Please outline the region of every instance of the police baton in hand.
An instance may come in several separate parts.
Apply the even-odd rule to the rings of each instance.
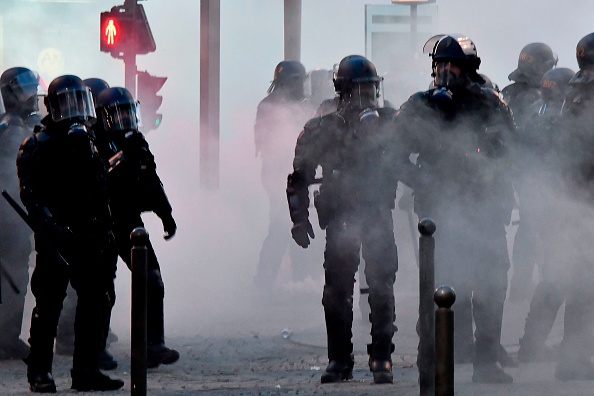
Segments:
[[[38,233],[33,224],[28,214],[10,195],[6,190],[2,190],[1,194],[22,219],[29,227],[34,233]],[[63,263],[68,266],[69,265],[65,258],[61,254],[57,249],[52,246],[48,244],[48,245],[56,254]]]

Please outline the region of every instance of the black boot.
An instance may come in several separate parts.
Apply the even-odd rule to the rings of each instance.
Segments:
[[[513,383],[513,377],[501,369],[496,363],[492,362],[485,362],[483,363],[475,363],[472,378],[472,382],[477,383]]]
[[[391,343],[388,337],[384,336],[385,337],[376,337],[380,339],[370,344],[367,345],[367,349],[369,356],[369,367],[373,374],[374,382],[375,384],[393,383],[392,364],[391,355],[394,351],[394,344]]]
[[[53,378],[51,372],[37,372],[28,370],[27,375],[30,391],[36,393],[56,393],[56,386]]]
[[[499,363],[500,363],[502,367],[510,367],[514,368],[519,367],[519,363],[518,362],[515,358],[508,354],[508,353],[504,347],[500,344],[497,353],[497,359]]]
[[[121,379],[113,379],[97,370],[81,370],[71,369],[72,384],[71,388],[80,391],[104,391],[117,390],[123,387],[124,383]]]
[[[147,349],[147,368],[155,368],[162,364],[168,365],[174,363],[178,361],[180,356],[179,352],[173,349],[168,348],[165,344],[157,344],[153,345],[149,345]]]
[[[333,360],[330,361],[324,373],[321,377],[321,383],[328,383],[339,382],[343,380],[347,380],[352,379],[352,372],[354,364],[354,358],[351,354],[350,358],[345,361]]]

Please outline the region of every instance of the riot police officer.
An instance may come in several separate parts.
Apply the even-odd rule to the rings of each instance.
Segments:
[[[566,300],[564,323],[564,334],[559,353],[555,376],[562,380],[594,380],[594,366],[590,360],[593,331],[592,326],[594,315],[594,275],[591,246],[592,202],[594,195],[594,172],[592,150],[594,140],[594,32],[582,37],[576,47],[576,56],[579,70],[570,81],[571,89],[564,103],[561,120],[563,162],[562,175],[564,182],[564,191],[566,196],[579,205],[576,211],[574,205],[564,213],[574,218],[565,219],[572,236],[580,235],[586,245],[565,254],[573,253],[564,262],[571,277],[569,293]]]
[[[507,168],[508,159],[505,141],[513,133],[514,125],[508,108],[495,91],[482,85],[486,82],[476,73],[480,63],[474,43],[466,36],[436,35],[425,44],[424,52],[431,55],[435,88],[414,94],[400,108],[395,118],[398,142],[406,147],[406,152],[419,154],[415,164],[408,163],[400,166],[400,179],[414,190],[414,206],[419,218],[432,217],[437,225],[435,254],[436,258],[435,278],[437,284],[449,284],[456,290],[455,353],[456,361],[464,361],[471,357],[474,348],[473,382],[509,383],[514,380],[497,365],[504,303],[507,285],[508,260],[505,225],[509,223],[513,201],[513,191]],[[476,326],[474,346],[472,331],[473,317]]]
[[[549,70],[555,67],[557,63],[557,58],[547,44],[536,42],[528,44],[522,48],[518,58],[518,66],[508,77],[513,83],[505,87],[502,91],[502,95],[512,112],[517,127],[520,132],[524,130],[540,100],[540,88],[543,75]],[[524,172],[520,164],[518,178],[515,182],[515,186],[520,206],[519,212],[520,216],[520,222],[514,240],[512,255],[514,267],[512,278],[510,284],[510,299],[519,301],[527,298],[529,293],[532,289],[532,275],[534,267],[534,252],[539,244],[536,232],[532,224],[534,220],[529,204],[523,205],[522,202],[526,183],[531,181],[524,178]]]
[[[393,286],[398,265],[392,218],[397,182],[385,161],[386,126],[394,113],[393,109],[378,107],[380,79],[373,64],[367,58],[357,55],[342,58],[334,82],[336,91],[340,96],[342,104],[336,112],[307,121],[297,141],[293,169],[287,181],[287,195],[293,227],[291,231],[293,239],[305,249],[314,235],[308,212],[309,203],[308,186],[315,182],[315,169],[322,166],[322,182],[315,203],[321,228],[326,230],[326,249],[324,255],[325,284],[322,299],[326,322],[329,364],[321,378],[322,383],[335,382],[351,378],[354,362],[352,353],[353,289],[361,251],[366,263],[365,273],[369,288],[369,302],[371,309],[371,333],[372,343],[368,345],[369,365],[376,383],[389,383],[393,382],[391,354],[394,350],[393,341],[395,313]]]
[[[161,220],[165,234],[163,239],[168,240],[176,234],[177,226],[172,214],[172,208],[166,195],[161,181],[156,172],[155,160],[143,135],[138,129],[137,103],[126,88],[113,87],[102,90],[98,95],[96,103],[98,122],[94,129],[98,135],[100,155],[109,162],[108,177],[108,190],[114,222],[114,231],[117,253],[131,269],[131,253],[132,245],[130,234],[136,227],[145,227],[141,217],[141,212],[153,211]],[[147,367],[153,368],[163,364],[174,364],[179,358],[179,352],[166,346],[164,338],[164,287],[159,263],[150,241],[147,244],[148,263],[147,272]]]
[[[20,338],[27,286],[29,281],[29,257],[32,251],[31,238],[31,231],[12,209],[4,203],[0,207],[0,264],[19,290],[18,294],[8,287],[6,276],[2,276],[2,303],[0,307],[0,359],[22,359],[28,355],[28,347]],[[0,77],[0,101],[3,105],[0,117],[0,184],[15,198],[18,194],[18,182],[15,159],[21,142],[32,133],[33,126],[39,122],[37,99],[39,79],[37,74],[25,67],[15,67],[5,70]]]
[[[87,123],[88,118],[95,116],[92,97],[88,89],[76,75],[64,75],[53,80],[49,86],[45,103],[49,113],[42,121],[43,128],[23,141],[18,154],[17,163],[21,199],[26,207],[35,230],[36,264],[31,280],[31,289],[36,301],[32,314],[29,340],[30,352],[27,358],[27,376],[31,391],[41,393],[52,393],[57,391],[52,375],[53,351],[57,325],[69,281],[78,294],[72,375],[72,388],[79,391],[120,389],[124,381],[110,378],[99,371],[98,358],[104,335],[103,322],[110,305],[108,295],[109,283],[113,281],[115,268],[108,259],[113,248],[112,222],[107,195],[106,170],[94,144],[94,136]]]
[[[285,251],[289,250],[293,280],[302,280],[315,271],[308,263],[314,262],[307,259],[308,254],[299,250],[292,244],[289,233],[290,225],[286,216],[286,199],[282,187],[286,180],[286,174],[290,172],[294,145],[299,131],[314,112],[305,97],[304,86],[306,75],[304,66],[299,61],[282,61],[276,66],[273,80],[266,96],[258,105],[254,129],[256,155],[262,158],[261,179],[270,204],[268,233],[261,248],[258,266],[254,281],[256,287],[264,294],[273,288]]]
[[[524,203],[531,211],[539,241],[544,251],[541,269],[542,279],[538,284],[533,295],[518,353],[518,359],[523,362],[535,361],[554,358],[554,352],[544,344],[555,322],[558,311],[565,300],[571,286],[566,266],[562,264],[565,260],[564,249],[558,249],[554,247],[565,220],[557,215],[563,211],[558,209],[558,186],[563,185],[560,172],[564,152],[562,138],[566,132],[561,129],[561,110],[566,97],[571,87],[569,83],[576,72],[567,68],[554,68],[544,74],[541,85],[541,100],[525,130],[519,133],[520,157],[523,161],[523,170],[527,175],[525,181],[531,183],[525,187]]]
[[[55,352],[61,355],[72,356],[74,348],[74,326],[76,307],[76,294],[70,285],[64,300],[57,331]],[[104,80],[99,78],[89,78],[83,80],[83,84],[89,88],[96,106],[98,93],[109,87],[108,83]],[[103,350],[100,355],[100,367],[103,371],[117,368],[117,363],[107,350]],[[115,303],[115,291],[110,291],[110,302]],[[98,139],[97,132],[94,127],[95,118],[88,119],[93,125],[93,131]],[[101,140],[97,139],[95,143],[98,144]],[[117,260],[117,256],[114,256],[114,260]]]

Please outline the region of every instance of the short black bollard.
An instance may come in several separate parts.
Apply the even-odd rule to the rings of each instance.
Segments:
[[[147,392],[147,324],[146,320],[147,312],[147,250],[146,246],[148,242],[149,238],[147,231],[143,227],[138,227],[133,230],[131,234],[132,245],[131,258],[132,283],[131,288],[131,386],[131,396],[146,396]]]
[[[419,318],[418,327],[419,341],[417,363],[419,374],[420,396],[433,396],[435,387],[435,337],[434,308],[433,295],[435,286],[434,283],[434,258],[435,242],[433,235],[437,227],[431,218],[424,218],[419,221],[418,229],[421,234],[419,241]]]
[[[436,351],[435,360],[435,396],[454,396],[454,312],[451,308],[455,301],[456,297],[454,289],[446,285],[440,285],[435,289],[434,296],[434,300],[438,307],[435,313],[435,347]]]

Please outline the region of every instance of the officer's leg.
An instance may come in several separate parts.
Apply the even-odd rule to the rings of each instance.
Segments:
[[[353,303],[353,291],[356,272],[359,260],[360,245],[358,230],[352,228],[337,220],[330,223],[326,230],[326,250],[324,254],[325,283],[322,302],[324,307],[328,346],[328,354],[329,364],[321,379],[322,383],[333,382],[352,378],[352,370],[354,362],[352,354],[353,350],[352,337]]]
[[[553,359],[554,357],[550,351],[547,353],[545,342],[553,326],[560,308],[565,300],[566,294],[566,289],[556,282],[550,279],[544,279],[537,285],[530,304],[530,309],[526,319],[524,331],[524,335],[520,340],[520,347],[518,351],[518,359],[522,362],[528,362]]]
[[[363,233],[362,253],[366,263],[365,274],[369,287],[369,296],[372,343],[368,345],[369,362],[370,368],[373,373],[375,383],[389,383],[393,382],[391,354],[395,350],[392,341],[394,330],[395,312],[394,285],[398,263],[397,250],[394,238],[391,211],[387,210],[381,212],[376,216],[370,217],[367,228]]]
[[[566,303],[564,322],[564,335],[561,345],[558,363],[556,368],[555,377],[562,380],[594,380],[594,366],[590,360],[592,340],[592,323],[594,319],[594,275],[590,262],[576,264],[573,283],[568,295]]]
[[[123,387],[123,381],[111,378],[101,373],[99,369],[99,356],[105,345],[105,323],[111,309],[110,295],[110,283],[113,283],[113,273],[112,269],[98,251],[90,246],[77,246],[69,261],[72,287],[76,290],[78,298],[75,320],[75,345],[73,357],[73,367],[71,371],[72,381],[72,389],[80,391],[98,391],[115,390]]]
[[[455,362],[459,364],[472,362],[474,355],[473,321],[472,314],[472,289],[468,259],[469,249],[467,238],[458,218],[451,220],[447,216],[436,219],[437,229],[435,236],[435,262],[439,264],[435,266],[435,286],[445,284],[453,287],[456,292],[455,314],[454,347]]]
[[[270,214],[268,234],[263,243],[260,253],[259,261],[256,274],[254,280],[255,286],[261,291],[268,291],[272,289],[282,262],[284,256],[290,243],[295,243],[291,240],[290,229],[290,222],[287,209],[286,197],[276,195],[269,195],[270,207]]]
[[[507,290],[507,273],[509,266],[507,258],[507,250],[503,242],[505,234],[491,234],[491,238],[485,234],[486,239],[479,243],[478,255],[474,255],[472,263],[475,269],[473,293],[473,314],[476,328],[475,333],[475,352],[473,382],[509,383],[513,382],[513,378],[502,370],[496,364],[500,359],[499,355],[504,303]]]
[[[58,322],[69,279],[69,268],[57,259],[54,253],[39,247],[36,259],[36,265],[31,280],[31,290],[35,298],[35,307],[32,311],[29,342],[31,351],[26,359],[27,366],[27,375],[31,390],[35,392],[55,392],[55,384],[51,374],[52,370],[53,352]]]
[[[57,331],[56,344],[56,353],[60,355],[72,356],[74,348],[74,325],[77,300],[76,292],[75,292],[70,285],[67,289],[67,294],[64,300]]]

